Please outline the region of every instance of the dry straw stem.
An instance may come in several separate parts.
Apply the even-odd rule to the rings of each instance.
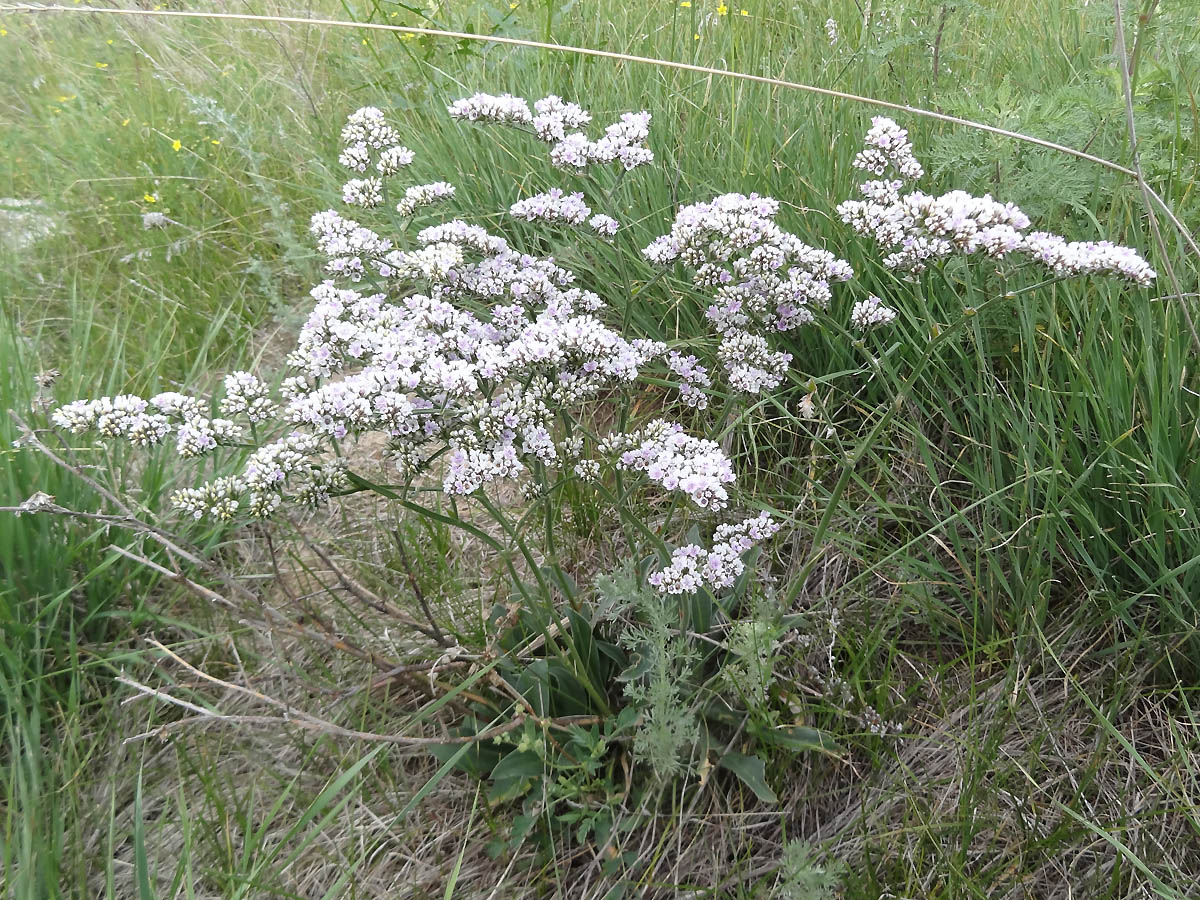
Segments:
[[[157,736],[163,737],[176,727],[198,722],[213,721],[240,724],[294,725],[336,737],[413,746],[474,743],[488,740],[518,729],[530,717],[543,728],[567,729],[598,724],[600,718],[593,716],[568,716],[544,719],[518,712],[510,721],[471,735],[461,736],[424,737],[367,732],[343,727],[299,709],[283,701],[247,687],[218,678],[192,665],[159,641],[150,638],[149,643],[157,650],[198,678],[234,693],[243,695],[281,711],[280,716],[242,715],[225,715],[183,700],[169,693],[143,684],[125,676],[119,676],[116,680],[144,694],[196,713],[195,717],[168,723],[156,729],[125,739],[127,743]]]
[[[265,22],[380,31],[522,47],[654,66],[764,84],[892,110],[985,132],[1060,152],[1136,179],[1147,198],[1161,209],[1195,255],[1200,259],[1200,245],[1159,194],[1147,185],[1137,170],[1065,145],[979,122],[907,105],[782,79],[675,61],[577,46],[466,32],[457,32],[432,28],[307,17],[178,10],[159,10],[30,4],[0,5],[0,12],[29,13],[55,12]]]

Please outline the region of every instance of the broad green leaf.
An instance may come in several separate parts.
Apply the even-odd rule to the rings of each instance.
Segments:
[[[766,782],[764,761],[757,756],[743,754],[735,752],[727,752],[720,759],[720,765],[734,773],[761,800],[768,803],[778,803],[778,797]]]

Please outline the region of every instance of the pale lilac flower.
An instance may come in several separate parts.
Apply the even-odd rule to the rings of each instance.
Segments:
[[[864,332],[873,328],[891,323],[897,317],[897,311],[887,306],[876,295],[871,295],[866,299],[855,302],[851,315],[851,324],[854,329]]]
[[[379,150],[399,143],[399,134],[387,124],[383,112],[375,107],[363,107],[350,115],[341,133],[342,143],[349,146],[360,144]]]
[[[598,214],[591,217],[588,222],[589,226],[598,234],[602,237],[609,238],[615,236],[620,226],[618,221],[613,217],[603,214]]]
[[[830,283],[851,279],[853,272],[848,264],[827,251],[807,245],[774,222],[780,206],[776,200],[758,195],[725,194],[706,202],[680,208],[670,231],[643,249],[643,256],[660,267],[680,262],[692,270],[694,286],[714,294],[705,314],[716,330],[727,337],[723,343],[722,360],[735,380],[736,389],[756,392],[776,386],[782,378],[786,354],[771,354],[765,336],[756,332],[765,325],[771,332],[788,331],[814,321],[813,308],[825,308],[832,295]]]
[[[403,146],[395,146],[384,149],[381,153],[376,163],[377,170],[384,176],[391,176],[397,174],[402,168],[411,164],[415,158],[414,152]]]
[[[723,509],[729,500],[725,485],[732,483],[735,479],[729,459],[715,442],[690,436],[677,424],[655,419],[644,429],[628,434],[612,436],[601,446],[602,451],[619,453],[617,464],[619,468],[641,472],[668,491],[680,491],[687,494],[698,506],[715,510]]]
[[[371,161],[371,154],[370,149],[366,143],[360,142],[345,147],[339,156],[339,164],[346,168],[359,172],[365,172]]]
[[[453,196],[455,192],[454,186],[446,182],[436,182],[428,184],[413,186],[407,189],[403,197],[397,205],[397,212],[404,216],[409,216],[415,213],[420,208],[441,202]]]
[[[270,398],[268,386],[253,374],[245,371],[238,371],[228,374],[224,381],[225,396],[220,403],[220,411],[227,416],[243,415],[251,422],[258,422],[268,420],[276,415],[278,407]]]
[[[1146,287],[1157,277],[1154,271],[1136,251],[1107,242],[1072,242],[1049,232],[1026,233],[1031,220],[1015,205],[994,200],[990,195],[976,196],[957,189],[936,197],[917,190],[901,193],[905,181],[921,177],[923,170],[913,155],[907,132],[887,117],[876,117],[865,141],[867,147],[854,159],[854,165],[878,177],[859,185],[862,200],[848,200],[838,205],[839,217],[859,234],[870,236],[885,249],[884,263],[887,267],[918,274],[930,264],[957,254],[982,254],[997,260],[1020,255],[1045,265],[1052,273],[1063,277],[1086,274],[1112,275]],[[882,178],[891,171],[900,178]]]
[[[584,201],[582,193],[578,192],[567,194],[560,188],[552,188],[548,191],[514,203],[510,208],[510,213],[513,217],[531,222],[540,221],[551,223],[565,223],[571,225],[580,225],[587,219],[591,211]]]
[[[458,100],[446,108],[451,117],[476,122],[488,122],[500,124],[531,124],[533,117],[527,102],[523,99],[507,94],[497,96],[484,93],[477,93],[471,97]]]
[[[591,115],[577,104],[564,101],[558,96],[550,95],[535,102],[534,107],[537,114],[532,120],[534,131],[541,140],[551,143],[561,141],[567,136],[568,130],[576,130],[586,127],[591,121]]]
[[[668,595],[687,595],[702,589],[721,590],[732,587],[745,568],[743,554],[774,536],[781,528],[768,513],[763,512],[756,517],[734,524],[721,525],[715,530],[712,547],[708,551],[696,544],[690,544],[673,551],[670,565],[650,575],[647,581],[661,593]]]
[[[676,351],[670,351],[666,357],[669,369],[682,379],[680,386],[680,396],[688,406],[698,409],[705,409],[708,405],[706,389],[711,386],[711,380],[706,369],[693,354],[685,356]]]
[[[771,351],[765,338],[745,331],[730,331],[723,339],[718,350],[718,356],[726,371],[730,386],[737,390],[753,395],[776,388],[781,384],[791,360],[791,354]]]
[[[342,202],[354,206],[361,206],[365,209],[371,209],[383,202],[383,182],[376,178],[355,178],[348,181],[342,187]]]

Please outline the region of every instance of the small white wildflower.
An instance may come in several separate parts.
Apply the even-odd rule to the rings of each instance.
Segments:
[[[347,204],[365,208],[377,207],[383,202],[382,181],[376,177],[368,177],[361,179],[353,179],[345,183],[342,190],[342,200]]]
[[[897,311],[887,306],[876,295],[871,295],[866,299],[855,302],[851,315],[851,324],[856,330],[864,332],[873,328],[891,323],[897,316]]]
[[[578,477],[585,482],[590,483],[594,483],[599,479],[600,471],[600,465],[598,461],[589,459],[581,459],[575,465],[573,470]]]
[[[412,150],[402,146],[388,147],[380,153],[376,166],[379,172],[385,176],[396,175],[402,168],[411,164],[416,157]]]
[[[371,162],[371,152],[367,144],[362,142],[348,145],[339,156],[339,163],[346,168],[360,172],[365,172]]]
[[[611,238],[616,234],[620,227],[618,221],[613,217],[603,214],[598,214],[591,217],[588,222],[589,226],[599,235],[606,238]]]
[[[587,219],[591,211],[584,201],[582,193],[578,192],[567,194],[560,188],[553,188],[546,192],[538,194],[512,204],[510,214],[515,218],[531,221],[543,221],[549,223],[561,222],[572,225],[580,225]]]
[[[220,411],[228,416],[244,415],[252,422],[266,421],[277,413],[277,405],[269,398],[269,390],[266,384],[251,373],[243,371],[237,371],[227,375],[224,381],[225,396],[220,403]]]
[[[656,420],[644,429],[630,434],[614,436],[604,442],[601,450],[619,450],[618,468],[643,472],[650,479],[670,491],[678,490],[689,495],[698,506],[718,510],[727,505],[728,495],[725,486],[736,480],[729,459],[715,442],[690,436],[684,432],[682,426],[662,420]]]
[[[534,107],[537,114],[532,120],[534,131],[541,140],[551,143],[563,140],[567,136],[568,129],[575,130],[585,127],[591,122],[591,116],[577,104],[565,101],[553,94],[535,102]]]
[[[533,117],[527,102],[523,99],[509,94],[491,95],[484,93],[477,93],[470,97],[457,100],[447,108],[451,117],[476,122],[487,122],[499,124],[530,124]]]
[[[156,211],[142,213],[142,225],[144,230],[156,228],[165,228],[170,222],[170,220],[164,213]]]
[[[348,117],[346,126],[342,129],[341,138],[344,145],[364,144],[368,147],[379,150],[399,143],[399,134],[387,124],[383,112],[375,107],[363,107],[353,113]]]
[[[178,427],[176,434],[176,442],[179,455],[186,458],[192,458],[209,453],[218,446],[217,437],[210,420],[198,418],[186,421]]]
[[[454,185],[444,182],[433,183],[409,187],[396,207],[398,213],[403,216],[411,216],[419,209],[445,200],[453,196],[455,192]]]

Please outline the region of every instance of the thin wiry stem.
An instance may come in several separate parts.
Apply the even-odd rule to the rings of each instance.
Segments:
[[[1152,192],[1143,175],[1136,131],[1131,78],[1131,69],[1133,65],[1126,52],[1121,0],[1114,0],[1114,49],[1119,62],[1131,156],[1135,178],[1145,200],[1146,211],[1152,234],[1161,253],[1174,295],[1180,299],[1180,305],[1192,338],[1194,348],[1200,355],[1200,337],[1175,271],[1151,201]]]

